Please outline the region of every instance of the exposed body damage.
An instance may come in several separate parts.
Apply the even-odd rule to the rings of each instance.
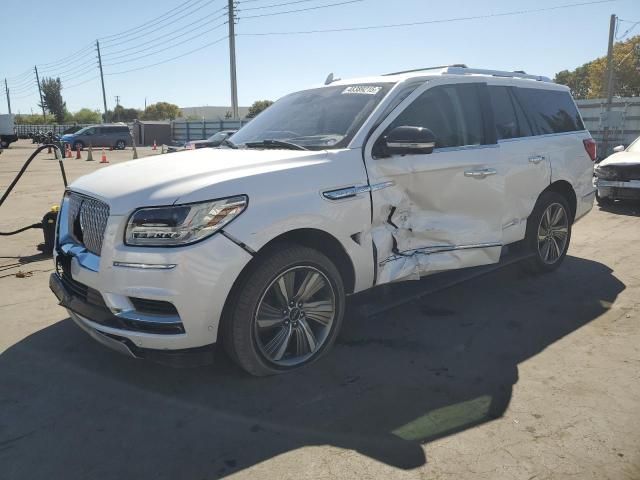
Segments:
[[[425,184],[420,188],[420,176],[417,172],[412,175],[393,175],[392,186],[372,192],[374,219],[372,226],[372,237],[377,253],[377,284],[401,280],[417,279],[427,274],[459,267],[460,265],[473,266],[497,262],[500,255],[500,238],[495,238],[500,229],[489,229],[484,216],[473,217],[472,212],[477,206],[467,203],[455,190],[455,179],[447,181],[444,176],[433,172],[434,182],[444,181],[430,190]],[[497,225],[499,210],[488,218],[494,217]],[[390,163],[380,166],[381,170],[389,169]],[[452,214],[455,205],[457,212]]]

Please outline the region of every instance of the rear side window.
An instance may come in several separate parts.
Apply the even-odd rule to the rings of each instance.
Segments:
[[[537,135],[568,132],[584,130],[584,126],[580,117],[577,109],[569,93],[564,91],[524,88],[516,88],[515,90],[517,97],[521,102],[531,123],[534,130]]]
[[[495,124],[496,136],[497,140],[525,137],[531,135],[530,127],[527,120],[524,116],[520,107],[512,96],[510,87],[504,86],[488,86],[489,96],[493,111]]]
[[[484,144],[484,128],[477,84],[458,84],[454,85],[438,86],[427,90],[410,105],[395,119],[387,130],[388,131],[398,126],[416,126],[428,128],[436,135],[436,148],[456,147],[460,146],[479,145]]]

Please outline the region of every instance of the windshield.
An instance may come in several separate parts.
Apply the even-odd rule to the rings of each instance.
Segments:
[[[232,140],[236,145],[273,140],[286,141],[312,150],[344,148],[355,134],[376,106],[384,97],[393,84],[389,83],[345,85],[320,88],[298,92],[285,96],[269,107],[234,135]]]
[[[228,136],[228,133],[224,132],[218,132],[213,135],[207,138],[207,141],[214,142],[218,141],[222,141],[224,139]]]
[[[635,141],[631,143],[627,149],[628,152],[640,153],[640,137],[635,140]]]

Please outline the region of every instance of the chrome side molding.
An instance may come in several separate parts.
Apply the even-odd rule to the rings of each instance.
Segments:
[[[351,186],[333,190],[325,191],[322,193],[323,197],[329,200],[340,200],[355,197],[362,194],[380,190],[394,185],[394,181],[388,181],[370,185],[358,186]]]

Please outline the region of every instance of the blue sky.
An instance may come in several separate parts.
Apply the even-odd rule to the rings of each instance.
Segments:
[[[258,99],[275,99],[289,92],[322,82],[330,71],[343,78],[449,63],[463,63],[475,67],[524,71],[551,76],[561,69],[571,69],[606,53],[610,13],[615,13],[623,20],[640,21],[640,0],[618,0],[614,2],[536,13],[387,29],[286,36],[246,36],[242,33],[300,31],[446,19],[543,8],[576,3],[582,0],[446,0],[364,0],[341,6],[283,15],[253,18],[249,16],[340,2],[345,0],[303,0],[296,4],[271,8],[255,8],[290,2],[294,0],[238,0],[237,50],[239,103],[246,106]],[[71,112],[83,107],[102,110],[102,94],[90,45],[96,39],[132,29],[187,1],[175,0],[93,2],[28,0],[3,0],[3,21],[0,38],[3,49],[0,78],[9,77],[13,113],[37,111],[37,90],[30,70],[37,63],[42,74],[62,75],[64,98]],[[179,58],[167,63],[125,74],[105,76],[108,108],[113,108],[116,94],[124,106],[142,108],[145,102],[168,101],[182,106],[229,105],[229,68],[227,39],[189,55],[184,53],[226,36],[226,25],[205,34],[225,19],[216,19],[227,0],[192,0],[184,9],[173,12],[170,20],[155,22],[124,37],[113,37],[102,40],[106,74],[140,67],[175,57]],[[35,23],[36,16],[52,14],[50,26]],[[184,44],[159,53],[153,52],[180,42]],[[6,102],[2,94],[0,113],[6,113]],[[82,49],[86,49],[71,59],[58,61]],[[632,24],[622,22],[619,34]],[[55,32],[56,14],[60,29]],[[640,33],[640,25],[633,33]]]

